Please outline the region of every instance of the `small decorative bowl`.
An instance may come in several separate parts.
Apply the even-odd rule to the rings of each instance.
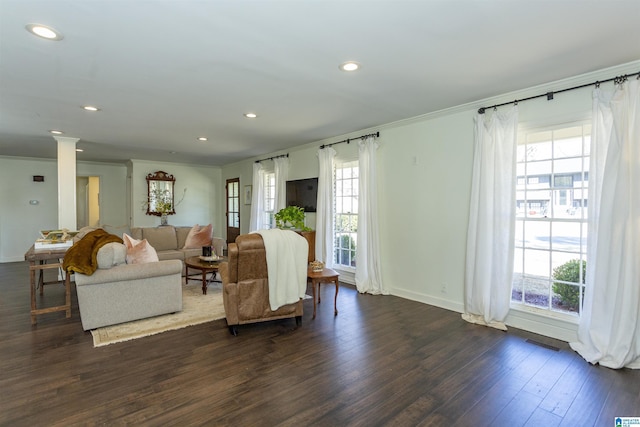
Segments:
[[[317,260],[310,262],[310,266],[313,272],[320,272],[324,269],[324,265],[326,265],[322,262]]]

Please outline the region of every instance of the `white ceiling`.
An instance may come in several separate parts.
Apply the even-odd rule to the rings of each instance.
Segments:
[[[80,138],[78,160],[119,161],[134,159],[221,165],[423,114],[536,85],[640,59],[640,0],[433,0],[429,1],[209,0],[67,0],[0,0],[0,155],[56,158],[56,143],[48,130],[63,129],[65,136]],[[56,42],[35,37],[24,29],[27,23],[47,24],[64,33],[64,40]],[[362,70],[352,75],[339,70],[338,64],[351,59],[362,63]],[[79,108],[89,103],[102,109],[92,114]],[[243,113],[251,111],[260,115],[256,120],[245,119]],[[209,142],[196,141],[197,136],[208,136]]]

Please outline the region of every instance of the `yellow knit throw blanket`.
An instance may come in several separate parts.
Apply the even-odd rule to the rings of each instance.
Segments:
[[[67,250],[64,257],[63,266],[64,271],[69,272],[75,272],[87,275],[92,275],[97,268],[97,254],[99,249],[106,244],[114,242],[123,243],[122,239],[115,235],[109,233],[102,229],[96,229],[86,235]]]

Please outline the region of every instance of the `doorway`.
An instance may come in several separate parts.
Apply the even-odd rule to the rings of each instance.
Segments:
[[[100,190],[100,176],[78,176],[76,179],[76,207],[77,229],[78,230],[86,226],[98,227],[100,223],[100,204],[99,200]]]
[[[240,233],[240,214],[239,209],[240,203],[239,182],[239,178],[235,178],[226,180],[226,211],[227,225],[226,229],[227,243],[234,243],[236,238]]]

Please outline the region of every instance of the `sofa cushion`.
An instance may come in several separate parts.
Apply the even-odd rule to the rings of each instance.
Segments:
[[[210,246],[212,242],[212,224],[202,227],[196,224],[190,230],[185,242],[183,249],[194,249],[201,248],[204,246]]]
[[[185,245],[186,239],[192,227],[188,226],[174,226],[176,232],[177,238],[177,244],[178,242],[177,248],[183,248]]]
[[[178,250],[166,250],[164,251],[157,251],[158,256],[159,260],[169,260],[174,259],[184,261],[185,255],[184,251]]]
[[[97,257],[98,269],[108,269],[126,262],[127,249],[125,245],[121,243],[112,242],[107,244],[103,246],[98,250]]]
[[[155,227],[143,228],[142,232],[143,236],[155,250],[159,251],[170,250],[178,250],[176,232],[174,226],[161,226],[159,227]]]
[[[127,250],[126,260],[127,264],[139,264],[159,261],[158,255],[156,251],[149,243],[146,239],[139,241],[125,234],[123,236],[124,245],[125,243]]]

